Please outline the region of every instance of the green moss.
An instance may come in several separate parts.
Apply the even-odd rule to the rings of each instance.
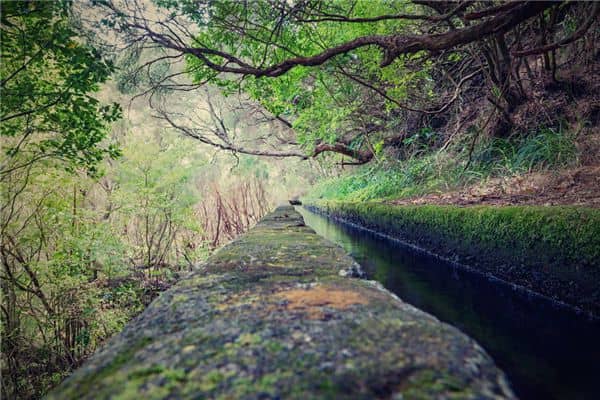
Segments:
[[[97,379],[101,379],[106,376],[113,374],[116,370],[120,369],[124,364],[131,361],[132,358],[137,351],[152,342],[152,338],[142,338],[123,351],[119,353],[114,357],[112,361],[99,371],[96,377]]]
[[[73,385],[68,387],[63,394],[68,398],[78,398],[90,393],[93,393],[95,389],[95,384],[97,384],[103,380],[117,373],[117,371],[129,362],[131,362],[133,357],[137,351],[145,347],[152,342],[152,338],[144,337],[138,340],[127,348],[115,355],[109,363],[102,367],[93,375],[88,375],[81,379],[78,385]]]
[[[133,380],[146,377],[152,375],[160,374],[161,373],[165,370],[164,366],[158,365],[154,365],[149,367],[135,370],[128,374],[128,379]]]
[[[264,346],[266,350],[272,353],[278,353],[284,349],[284,347],[280,342],[271,340],[264,343]]]
[[[253,345],[257,344],[261,342],[261,338],[259,335],[247,333],[243,333],[245,334],[240,335],[236,341],[238,344],[242,346]]]
[[[247,377],[239,377],[233,381],[232,386],[232,390],[233,396],[229,395],[220,397],[224,399],[237,398],[241,398],[248,395],[252,394],[253,388],[253,382],[251,378]]]
[[[454,258],[502,278],[595,313],[600,313],[600,209],[577,206],[475,206],[465,207],[446,205],[408,205],[398,206],[377,202],[345,202],[323,201],[314,205],[330,215],[351,220],[369,228],[392,235],[436,253]]]
[[[205,392],[210,392],[216,389],[221,382],[225,379],[225,375],[219,371],[209,371],[204,377],[203,376],[199,385],[199,389]]]
[[[436,393],[445,393],[446,398],[451,399],[461,399],[470,398],[470,391],[465,389],[465,385],[452,376],[443,372],[426,369],[418,372],[411,376],[408,381],[404,386],[401,392],[405,398],[423,400],[430,399]]]
[[[259,381],[257,385],[257,389],[259,389],[259,391],[266,392],[271,392],[273,391],[276,384],[279,381],[280,377],[275,373],[270,373],[272,374],[267,374],[262,376]]]
[[[335,384],[331,378],[327,377],[323,377],[316,385],[320,393],[324,398],[331,399],[335,399],[340,394],[340,390],[339,386]]]
[[[425,206],[395,206],[379,203],[322,202],[316,205],[331,214],[353,219],[365,225],[391,233],[396,233],[411,239],[427,239],[449,244],[451,248],[468,252],[494,252],[520,262],[535,262],[544,266],[557,265],[567,269],[572,264],[597,268],[600,257],[600,210],[574,206],[554,206],[550,207],[536,206],[478,206],[468,207],[423,205]]]
[[[162,375],[167,381],[180,382],[185,382],[187,377],[186,376],[185,370],[181,369],[182,368],[179,368],[175,369],[168,369],[163,372]]]

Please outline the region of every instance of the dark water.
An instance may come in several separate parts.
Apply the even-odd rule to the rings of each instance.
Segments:
[[[417,252],[392,240],[327,218],[298,207],[308,225],[321,235],[341,246],[361,264],[370,278],[378,281],[405,301],[460,329],[478,341],[506,373],[517,395],[522,399],[600,399],[600,320],[592,321],[567,309],[558,307],[547,300],[512,289],[509,285],[491,281],[480,275],[454,267],[450,264]]]

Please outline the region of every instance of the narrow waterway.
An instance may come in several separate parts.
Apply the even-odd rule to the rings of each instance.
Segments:
[[[508,285],[489,280],[481,275],[466,271],[381,236],[328,218],[298,207],[308,225],[319,234],[342,247],[364,267],[369,279],[377,280],[403,300],[457,327],[480,343],[507,374],[516,393],[522,399],[600,399],[600,320],[592,321],[569,310],[555,306],[552,302],[515,290]]]

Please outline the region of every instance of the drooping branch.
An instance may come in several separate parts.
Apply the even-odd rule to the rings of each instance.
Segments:
[[[306,159],[309,157],[302,152],[293,150],[287,151],[271,151],[260,149],[247,148],[233,143],[228,140],[224,140],[223,135],[217,134],[215,135],[221,140],[213,140],[204,132],[199,129],[185,126],[179,123],[168,113],[159,109],[155,116],[167,122],[169,126],[184,135],[197,140],[200,142],[216,148],[236,154],[235,153],[268,157],[297,157],[301,159]]]
[[[336,14],[324,13],[312,16],[308,18],[296,18],[298,22],[310,23],[321,22],[332,22],[355,23],[369,23],[390,20],[421,20],[433,22],[438,22],[447,20],[459,13],[470,5],[467,1],[456,6],[455,8],[444,14],[436,15],[399,14],[381,15],[373,17],[354,17],[354,18]]]
[[[329,143],[321,143],[315,147],[311,157],[315,157],[322,153],[327,152],[333,152],[345,155],[357,160],[357,164],[363,164],[369,162],[373,157],[373,153],[368,150],[356,150],[345,144],[341,143],[327,144]]]
[[[267,141],[257,148],[257,142],[262,142],[265,138],[255,136],[246,140],[236,139],[235,128],[226,123],[225,111],[214,102],[208,89],[205,98],[207,106],[203,111],[209,112],[210,123],[203,124],[196,121],[185,123],[179,120],[183,115],[168,112],[157,105],[151,104],[157,118],[166,122],[169,127],[188,137],[215,148],[235,154],[243,154],[267,157],[295,157],[304,160],[316,157],[322,153],[331,152],[345,155],[355,160],[354,164],[363,164],[369,162],[373,157],[373,151],[356,149],[345,143],[353,140],[355,135],[346,140],[342,139],[334,143],[320,143],[309,153],[303,150],[299,144],[273,134],[269,135],[268,138],[278,140],[277,146],[271,146]],[[287,122],[286,129],[292,129],[290,122],[273,116],[271,121]],[[252,147],[245,146],[245,142],[252,142]],[[280,149],[280,145],[287,145],[288,149]],[[253,112],[248,105],[246,111]],[[238,108],[235,113],[245,111]]]
[[[498,12],[502,12],[510,10],[514,8],[520,4],[517,2],[509,2],[495,6],[490,7],[482,10],[469,13],[463,16],[467,20],[474,20],[497,14]]]
[[[463,84],[473,78],[480,73],[479,69],[470,73],[461,79],[456,85],[453,95],[441,106],[428,109],[419,109],[400,102],[387,94],[383,88],[376,87],[365,80],[346,71],[341,66],[338,69],[342,75],[375,92],[387,100],[391,102],[400,108],[410,111],[431,115],[442,113],[448,109],[455,101],[459,97]]]

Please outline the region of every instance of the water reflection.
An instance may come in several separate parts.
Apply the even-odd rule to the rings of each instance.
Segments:
[[[513,290],[510,286],[491,281],[479,275],[460,269],[385,238],[298,208],[303,215],[307,224],[321,235],[343,247],[362,265],[370,278],[378,281],[405,301],[436,316],[440,320],[450,323],[477,340],[507,374],[518,396],[523,399],[600,399],[599,381],[600,369],[600,321],[591,321],[541,298]]]

